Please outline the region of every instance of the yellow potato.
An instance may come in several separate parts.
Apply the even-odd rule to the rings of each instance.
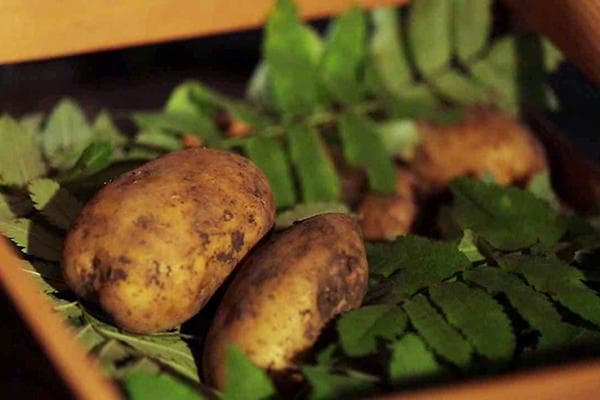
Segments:
[[[219,388],[223,387],[226,379],[224,375],[226,350],[228,344],[235,344],[257,365],[267,369],[271,374],[280,376],[294,370],[297,361],[313,345],[325,324],[340,313],[360,306],[367,288],[368,270],[364,247],[356,226],[348,215],[331,213],[319,215],[296,224],[261,246],[241,265],[216,312],[206,340],[203,357],[204,373],[209,382]]]
[[[122,175],[104,187],[82,210],[66,239],[63,256],[63,273],[70,287],[81,297],[97,301],[119,326],[132,332],[145,333],[163,330],[177,326],[198,312],[242,258],[273,226],[275,209],[272,195],[265,175],[247,159],[229,152],[196,148],[169,154]]]
[[[481,178],[486,172],[490,172],[501,185],[527,182],[534,174],[546,168],[546,161],[544,151],[541,145],[528,130],[513,118],[500,112],[482,108],[472,108],[462,123],[447,125],[440,125],[424,122],[419,122],[419,130],[421,134],[421,140],[411,165],[412,170],[417,176],[420,190],[427,194],[434,194],[444,191],[451,180],[457,177],[467,175]]]
[[[370,240],[392,240],[398,236],[409,233],[415,220],[418,211],[415,184],[416,186],[415,178],[412,173],[405,169],[399,168],[396,173],[396,194],[389,196],[379,194],[371,192],[366,194],[362,200],[357,210],[359,223],[365,239]]]

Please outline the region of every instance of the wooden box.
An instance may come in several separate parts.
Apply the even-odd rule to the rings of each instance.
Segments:
[[[271,0],[256,0],[249,2],[229,0],[181,0],[177,2],[166,0],[93,0],[82,3],[75,0],[56,2],[44,0],[3,0],[0,5],[0,64],[40,59],[78,53],[199,36],[260,26],[272,4]],[[56,369],[76,399],[120,399],[120,393],[86,354],[71,332],[52,311],[45,297],[21,270],[18,256],[7,241],[0,237],[0,282]],[[389,399],[566,399],[591,399],[600,397],[600,360],[507,375],[397,395],[388,395]],[[600,2],[596,0],[504,0],[527,26],[546,35],[563,50],[569,59],[580,67],[596,84],[600,83]],[[329,15],[356,3],[366,7],[406,2],[402,0],[330,0],[304,0],[299,2],[302,16],[311,18]]]

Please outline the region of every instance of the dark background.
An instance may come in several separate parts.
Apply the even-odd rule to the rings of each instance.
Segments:
[[[161,44],[42,61],[0,66],[0,114],[5,112],[17,116],[34,111],[48,111],[62,96],[71,96],[79,102],[90,116],[104,107],[114,112],[157,108],[161,107],[174,86],[186,79],[198,79],[227,95],[238,97],[244,95],[245,84],[260,57],[261,30],[252,30],[243,32]],[[600,92],[575,66],[564,62],[555,74],[549,77],[549,82],[559,97],[561,104],[561,111],[552,117],[566,136],[582,153],[595,160],[600,160]],[[326,20],[313,23],[318,30],[325,31]]]
[[[245,32],[170,43],[20,64],[0,66],[0,114],[7,113],[17,116],[34,111],[48,111],[62,96],[70,96],[76,99],[90,116],[104,107],[114,112],[158,108],[162,106],[172,88],[183,80],[192,78],[201,80],[210,86],[230,96],[243,96],[246,82],[259,58],[261,31],[255,30]],[[66,392],[39,348],[19,319],[4,293],[0,291],[0,319],[4,328],[0,329],[0,398],[65,398]],[[565,62],[549,80],[561,101],[561,112],[550,116],[562,130],[564,136],[587,158],[600,161],[600,92],[573,66]],[[321,21],[316,24],[321,31],[325,24]]]

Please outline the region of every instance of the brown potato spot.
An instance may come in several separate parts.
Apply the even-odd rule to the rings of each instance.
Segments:
[[[240,251],[244,244],[244,233],[239,231],[236,231],[231,234],[231,239],[233,251],[238,252]]]

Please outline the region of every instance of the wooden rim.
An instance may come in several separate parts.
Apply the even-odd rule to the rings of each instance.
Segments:
[[[76,399],[89,400],[99,399],[108,400],[117,400],[122,398],[121,394],[109,378],[104,375],[96,361],[89,357],[78,339],[74,336],[72,331],[54,310],[47,296],[41,292],[38,286],[22,269],[22,260],[18,257],[11,244],[0,235],[0,282],[12,300],[21,317],[26,323],[56,369],[74,395]]]
[[[68,55],[176,40],[258,27],[263,24],[275,0],[254,0],[250,1],[228,0],[148,0],[87,0],[84,7],[80,0],[63,0],[59,2],[46,0],[1,0],[0,5],[0,36],[3,44],[0,48],[0,64],[35,60]],[[404,4],[409,0],[303,0],[297,1],[302,18],[317,18],[327,16],[356,4],[366,8],[375,6]]]
[[[461,400],[562,400],[589,400],[597,398],[600,391],[600,359],[595,361],[585,362],[556,367],[549,367],[532,371],[509,374],[496,377],[490,377],[476,381],[399,394],[379,397],[377,399],[386,400],[440,400],[444,399]]]

